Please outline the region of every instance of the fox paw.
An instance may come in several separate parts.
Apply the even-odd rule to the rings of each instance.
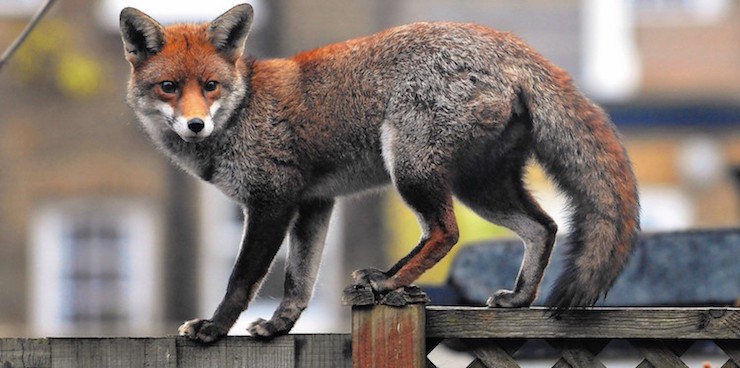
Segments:
[[[493,308],[498,307],[509,308],[524,307],[528,307],[533,301],[533,297],[524,293],[507,290],[499,290],[490,297],[487,302],[487,306]]]
[[[383,294],[396,288],[391,285],[390,279],[385,272],[374,268],[370,268],[364,269],[357,270],[351,273],[356,285],[368,285],[377,293]]]
[[[247,330],[252,337],[259,338],[270,338],[287,334],[292,328],[296,321],[286,318],[281,318],[266,320],[260,318],[248,325]]]
[[[185,336],[193,340],[208,344],[216,341],[228,333],[228,328],[216,324],[210,320],[202,319],[194,319],[183,323],[178,329],[179,336]]]

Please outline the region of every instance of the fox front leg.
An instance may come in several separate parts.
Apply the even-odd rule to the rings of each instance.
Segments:
[[[226,294],[211,319],[195,319],[185,322],[179,329],[179,334],[204,343],[211,343],[226,335],[241,313],[246,309],[249,302],[255,294],[283,240],[294,213],[291,207],[283,206],[265,206],[256,208],[249,208],[245,226],[245,232],[240,250],[229,280]]]
[[[271,337],[286,334],[290,331],[299,317],[307,306],[312,294],[317,275],[334,202],[333,200],[314,200],[300,205],[296,221],[289,233],[289,250],[286,268],[283,299],[270,320],[259,319],[248,326],[248,331],[252,337]]]

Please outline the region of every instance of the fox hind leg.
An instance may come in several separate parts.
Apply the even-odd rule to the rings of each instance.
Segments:
[[[442,190],[438,190],[435,185],[407,183],[402,179],[396,184],[399,192],[404,200],[416,214],[422,229],[422,237],[416,247],[406,256],[397,262],[392,268],[385,272],[375,269],[365,269],[356,271],[352,274],[358,284],[368,284],[377,292],[382,293],[409,285],[446,255],[456,243],[458,238],[458,230],[452,207],[451,195]]]
[[[479,177],[460,180],[456,186],[455,194],[464,203],[485,219],[514,231],[524,241],[525,251],[521,266],[513,290],[499,290],[492,295],[486,303],[491,307],[520,307],[529,306],[536,298],[543,275],[550,258],[558,226],[540,207],[529,192],[524,187],[522,181],[521,167],[517,167],[501,170],[497,174],[486,175],[484,170],[482,179],[481,172],[475,174]]]
[[[375,269],[365,269],[356,271],[352,274],[357,284],[369,284],[376,292],[382,293],[411,284],[425,271],[435,265],[456,244],[458,237],[458,229],[453,210],[450,186],[446,178],[445,153],[418,141],[418,137],[399,137],[403,133],[385,124],[383,135],[383,154],[393,178],[394,185],[405,202],[416,215],[422,230],[421,240],[413,250],[386,272]],[[412,131],[407,134],[416,134]]]
[[[411,185],[399,187],[399,192],[409,206],[416,214],[422,227],[422,235],[421,239],[414,249],[386,272],[375,269],[365,269],[354,271],[353,276],[356,283],[369,285],[377,292],[381,293],[409,285],[446,255],[458,240],[458,230],[453,211],[451,198],[449,194],[439,193],[431,194],[428,187]]]

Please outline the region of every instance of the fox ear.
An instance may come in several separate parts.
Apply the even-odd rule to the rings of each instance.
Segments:
[[[211,41],[218,51],[234,63],[240,58],[244,50],[244,45],[252,24],[253,18],[253,9],[251,5],[247,4],[242,4],[233,7],[210,23],[208,30],[209,36]]]
[[[120,28],[127,60],[135,67],[143,63],[146,59],[160,51],[165,44],[164,30],[163,26],[153,19],[144,13],[134,8],[127,7],[122,10],[120,14]]]

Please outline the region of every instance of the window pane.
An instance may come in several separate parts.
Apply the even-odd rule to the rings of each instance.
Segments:
[[[63,287],[65,291],[64,318],[71,322],[84,323],[103,323],[125,321],[127,317],[122,300],[126,279],[126,273],[123,267],[125,262],[127,239],[124,235],[123,224],[116,221],[117,216],[110,214],[90,214],[78,215],[68,221],[69,225],[63,240],[63,253],[66,259],[63,263]]]

